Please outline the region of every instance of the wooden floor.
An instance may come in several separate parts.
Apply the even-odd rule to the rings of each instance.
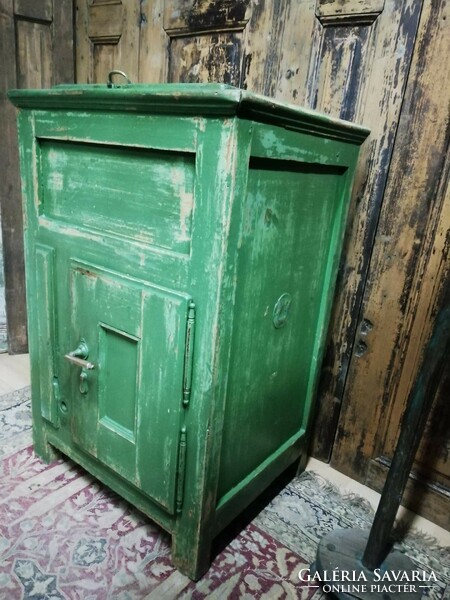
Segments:
[[[0,395],[28,386],[30,382],[29,355],[16,355],[0,354]],[[380,495],[369,488],[353,480],[332,468],[327,464],[311,458],[306,468],[317,473],[338,487],[342,494],[356,494],[367,499],[376,510]],[[401,508],[398,516],[406,519],[412,526],[425,533],[436,538],[439,543],[444,546],[450,546],[450,533],[442,528],[415,514]]]
[[[0,395],[28,386],[30,383],[29,354],[17,355],[0,354]]]

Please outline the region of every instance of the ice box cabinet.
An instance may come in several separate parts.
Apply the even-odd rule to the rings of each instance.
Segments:
[[[172,562],[182,572],[196,580],[209,568],[212,539],[280,473],[295,461],[304,462],[309,419],[320,368],[358,149],[368,134],[367,129],[226,85],[208,84],[127,85],[120,88],[97,84],[58,86],[48,90],[14,90],[8,96],[20,110],[18,117],[23,196],[34,443],[37,454],[48,462],[60,450],[172,534]]]

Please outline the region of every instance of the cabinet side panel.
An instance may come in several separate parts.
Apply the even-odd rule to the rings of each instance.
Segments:
[[[251,158],[238,261],[236,297],[232,347],[227,394],[219,489],[219,498],[228,493],[273,455],[275,459],[287,441],[303,433],[317,369],[317,340],[321,333],[326,316],[323,311],[329,291],[330,262],[341,228],[343,195],[346,169],[340,166],[261,158]]]

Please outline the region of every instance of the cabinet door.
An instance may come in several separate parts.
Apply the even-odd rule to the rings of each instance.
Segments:
[[[141,282],[119,274],[81,263],[72,262],[70,270],[71,338],[66,357],[67,387],[71,405],[71,430],[74,443],[145,492],[172,514],[175,510],[176,479],[182,398],[186,324],[189,296]],[[83,368],[80,358],[86,362]]]

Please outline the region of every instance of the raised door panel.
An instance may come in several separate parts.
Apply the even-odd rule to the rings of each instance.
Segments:
[[[228,379],[219,486],[219,499],[231,492],[266,461],[272,461],[305,432],[310,405],[316,382],[317,366],[323,344],[324,328],[335,271],[335,253],[341,242],[344,191],[346,184],[346,170],[342,167],[253,157],[250,166],[238,257],[236,297],[234,303],[233,331]],[[237,428],[241,435],[236,438]]]
[[[176,479],[183,395],[184,354],[187,314],[190,299],[186,295],[147,284],[94,266],[72,261],[70,272],[70,294],[71,336],[65,350],[68,354],[63,369],[69,385],[70,393],[65,392],[70,413],[72,437],[75,443],[86,452],[146,493],[170,513],[176,510]],[[80,343],[84,345],[82,358],[89,364],[85,367],[69,357],[71,352],[79,356]]]
[[[163,27],[168,39],[167,48],[168,69],[167,76],[169,82],[219,82],[239,86],[241,81],[244,45],[244,33],[248,20],[248,2],[195,2],[183,0],[167,0],[164,4],[164,16]]]
[[[192,232],[192,216],[194,204],[195,153],[151,149],[122,145],[106,146],[100,143],[72,142],[41,139],[39,146],[42,190],[40,208],[40,214],[45,219],[99,233],[134,241],[184,254],[189,254]],[[149,135],[146,141],[150,144],[150,135],[155,132],[151,122],[143,124]],[[101,122],[101,117],[93,117],[97,122]]]
[[[191,0],[165,0],[163,28],[165,35],[165,50],[167,58],[166,77],[168,81],[193,82],[217,82],[230,84],[246,89],[271,96],[280,96],[277,86],[281,61],[286,48],[285,37],[292,28],[296,30],[298,37],[302,37],[295,22],[290,21],[290,7],[297,2],[254,3],[249,0],[229,1],[216,0],[212,2],[205,0],[198,2]]]
[[[139,45],[140,3],[134,0],[76,0],[77,18],[77,82],[82,83],[106,83],[110,71],[118,69],[124,71],[132,81],[138,81]],[[118,82],[125,83],[120,78]]]

